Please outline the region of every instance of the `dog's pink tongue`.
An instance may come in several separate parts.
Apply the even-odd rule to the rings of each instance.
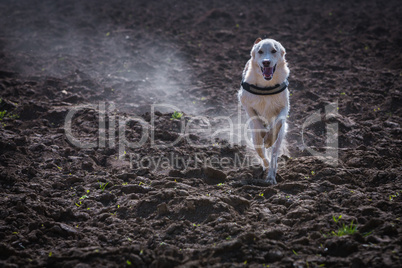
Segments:
[[[264,67],[263,69],[263,73],[264,77],[272,77],[273,75],[273,67],[269,67],[268,69],[268,67]]]

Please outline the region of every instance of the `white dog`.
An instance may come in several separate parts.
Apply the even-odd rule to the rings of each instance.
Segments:
[[[289,109],[288,77],[290,72],[285,59],[285,49],[280,43],[272,39],[265,39],[257,38],[251,51],[251,58],[247,63],[243,72],[241,87],[238,94],[239,100],[246,111],[249,119],[254,147],[257,153],[262,158],[264,169],[269,168],[266,180],[269,183],[276,184],[277,161],[285,135],[287,126],[286,121]],[[264,151],[272,145],[271,161],[269,162]]]

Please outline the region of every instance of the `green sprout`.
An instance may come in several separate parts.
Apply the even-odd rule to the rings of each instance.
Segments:
[[[372,234],[374,232],[372,231],[368,231],[370,232],[363,233],[363,237],[366,237]]]
[[[339,215],[336,219],[335,216],[332,216],[335,223],[339,223],[338,222],[342,217],[342,215]]]
[[[104,191],[106,187],[109,183],[110,182],[104,183],[98,181],[99,183],[100,188],[103,192]]]
[[[351,223],[349,226],[344,224],[342,226],[337,232],[332,231],[331,234],[334,236],[341,236],[354,234],[357,230],[357,224],[353,224],[353,219]]]
[[[0,121],[4,119],[7,113],[7,110],[3,110],[5,111],[0,111]]]
[[[172,114],[171,120],[176,119],[181,119],[181,118],[183,115],[184,114],[176,111]]]
[[[399,193],[397,191],[396,194],[390,195],[389,198],[390,201],[394,201],[392,200],[397,197],[398,195],[399,197]]]
[[[19,117],[19,115],[18,114],[8,113],[7,110],[2,110],[4,111],[0,111],[0,121],[1,121],[6,118],[13,119],[18,119]]]

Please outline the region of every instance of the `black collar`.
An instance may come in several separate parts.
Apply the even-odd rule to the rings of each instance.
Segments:
[[[283,91],[287,88],[289,83],[287,79],[282,83],[271,87],[259,87],[248,83],[243,81],[241,83],[242,88],[247,91],[253,94],[258,95],[272,95],[277,94]]]

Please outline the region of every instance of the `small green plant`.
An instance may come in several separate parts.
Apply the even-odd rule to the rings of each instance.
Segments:
[[[348,225],[342,224],[342,227],[337,230],[339,231],[335,232],[333,231],[332,230],[331,235],[336,236],[341,236],[354,234],[357,230],[357,224],[354,224],[352,219],[352,221],[350,225]]]
[[[103,192],[104,191],[106,187],[109,183],[110,182],[104,183],[98,181],[99,183],[100,188]]]
[[[343,222],[342,225],[337,231],[332,231],[326,234],[322,234],[324,237],[325,238],[333,236],[337,236],[339,237],[341,236],[354,234],[357,230],[357,224],[354,224],[353,219],[352,222],[351,221],[350,225],[345,225]],[[341,220],[342,216],[343,215],[340,215],[337,217],[333,215],[332,217],[334,222],[337,223]]]
[[[339,223],[338,222],[342,217],[342,215],[340,215],[336,218],[335,216],[332,216],[335,223]]]
[[[89,197],[86,195],[82,195],[84,196],[80,197],[80,201],[81,200]]]
[[[372,234],[374,232],[372,231],[368,231],[370,232],[363,233],[363,237],[366,237]]]
[[[5,117],[7,113],[7,110],[3,110],[5,111],[0,111],[0,121],[2,121]]]
[[[7,110],[2,110],[4,111],[0,111],[0,121],[1,121],[6,118],[13,119],[18,119],[19,117],[19,115],[18,114],[8,113]]]
[[[390,201],[394,201],[392,200],[400,195],[399,192],[396,192],[396,194],[390,195],[389,198]]]
[[[176,111],[172,114],[171,120],[176,119],[181,119],[181,118],[183,115],[184,114]]]

